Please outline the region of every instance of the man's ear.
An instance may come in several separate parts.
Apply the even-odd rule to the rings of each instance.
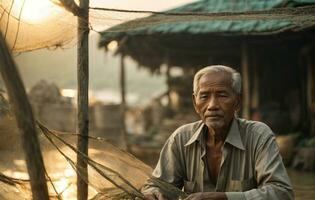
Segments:
[[[238,112],[240,111],[241,107],[242,100],[241,95],[242,94],[237,94],[236,96],[236,100],[235,111]]]
[[[192,94],[192,99],[194,107],[195,110],[198,115],[199,113],[196,106],[196,98],[195,94]]]

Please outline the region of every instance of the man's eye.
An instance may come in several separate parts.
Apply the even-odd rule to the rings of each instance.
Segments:
[[[221,97],[228,97],[228,94],[224,93],[219,93],[218,96]]]
[[[199,99],[203,99],[202,100],[207,98],[209,96],[205,95],[201,95],[199,98]]]

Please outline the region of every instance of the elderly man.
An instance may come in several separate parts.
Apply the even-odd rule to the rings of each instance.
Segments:
[[[153,176],[184,190],[188,195],[187,200],[222,200],[226,199],[233,200],[252,200],[256,199],[269,200],[287,200],[294,199],[292,188],[275,140],[275,136],[269,127],[263,123],[236,118],[235,113],[240,109],[241,99],[241,79],[240,74],[230,67],[217,65],[206,67],[197,72],[194,78],[193,99],[195,109],[202,119],[193,123],[184,125],[176,130],[166,142],[160,154],[160,158],[154,171]],[[147,200],[159,199],[157,200],[169,199],[168,194],[163,194],[159,187],[148,180],[142,190]]]

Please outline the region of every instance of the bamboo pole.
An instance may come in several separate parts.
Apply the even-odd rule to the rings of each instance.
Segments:
[[[82,137],[78,137],[77,146],[78,150],[88,156],[88,140],[86,136],[88,136],[89,129],[88,102],[89,74],[89,42],[88,38],[89,34],[89,9],[88,11],[89,4],[89,0],[81,0],[79,5],[82,10],[83,14],[81,17],[78,17],[78,29],[77,64],[77,70],[78,92],[78,115],[77,113],[78,132]],[[77,153],[77,168],[82,169],[80,175],[77,176],[77,200],[86,200],[88,197],[88,185],[85,180],[88,180],[88,175],[87,164],[84,160],[84,158]]]
[[[121,116],[122,114],[121,121],[121,131],[123,136],[124,144],[126,151],[130,151],[130,144],[129,144],[127,132],[126,127],[126,107],[127,109],[126,102],[126,86],[125,81],[126,77],[125,74],[125,70],[124,55],[121,56],[120,75],[120,82],[121,100]]]
[[[243,80],[243,94],[242,113],[242,117],[246,119],[249,119],[250,115],[250,95],[249,80],[250,82],[249,75],[249,64],[248,51],[248,47],[246,43],[243,43],[242,46],[241,65]]]
[[[9,50],[1,33],[0,34],[0,69],[4,82],[6,86],[8,95],[13,106],[13,108],[18,127],[20,130],[22,138],[22,143],[25,154],[27,168],[30,179],[32,194],[32,199],[37,200],[47,200],[49,199],[45,176],[45,169],[42,156],[35,126],[34,119],[31,107],[26,94],[23,83],[21,79],[16,66],[10,54]]]

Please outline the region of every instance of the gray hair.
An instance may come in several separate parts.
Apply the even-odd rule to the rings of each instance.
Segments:
[[[194,77],[193,84],[193,90],[194,94],[196,94],[199,88],[199,81],[203,75],[218,72],[225,72],[231,75],[232,88],[236,94],[241,94],[241,74],[232,68],[226,66],[220,65],[211,65],[213,66],[208,66],[203,68],[196,73]]]

